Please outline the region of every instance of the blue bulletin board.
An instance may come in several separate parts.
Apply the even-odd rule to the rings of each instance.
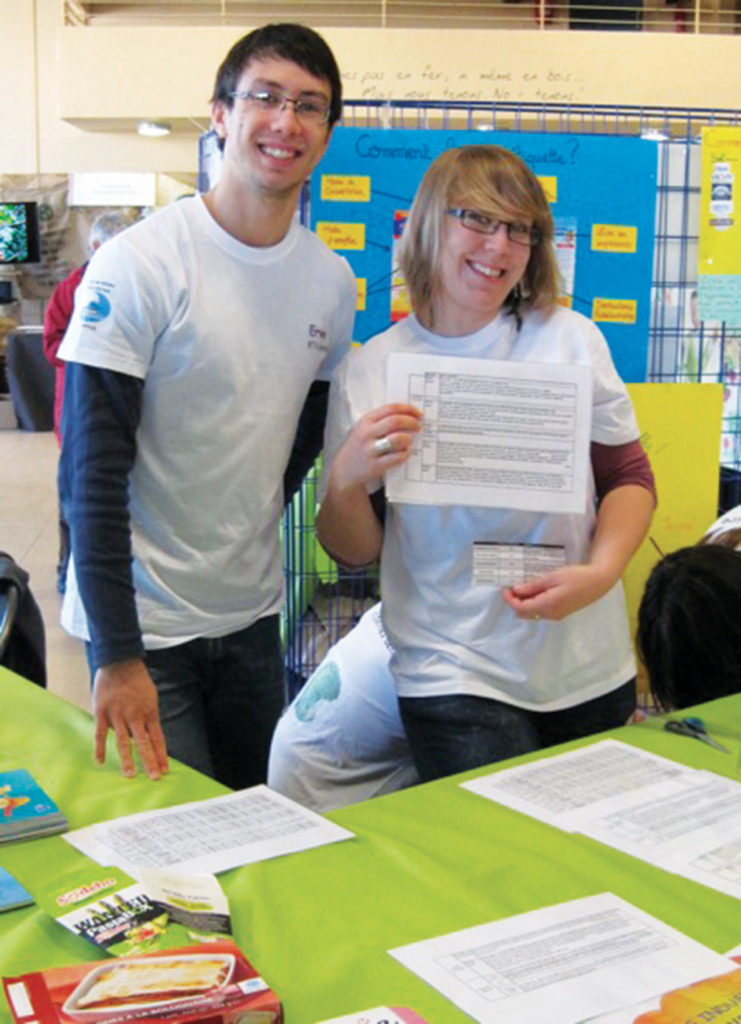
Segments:
[[[311,225],[326,242],[348,259],[358,280],[359,297],[354,336],[362,342],[386,328],[392,320],[401,318],[408,308],[401,279],[395,271],[394,251],[419,181],[432,160],[445,149],[468,144],[498,144],[518,153],[539,177],[550,200],[556,226],[556,246],[564,282],[564,302],[596,321],[608,340],[618,372],[625,381],[640,382],[646,380],[654,243],[657,161],[657,143],[643,139],[548,133],[336,128],[318,171],[311,179]]]

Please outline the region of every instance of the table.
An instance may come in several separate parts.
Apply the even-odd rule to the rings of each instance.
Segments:
[[[306,1024],[375,1005],[408,1005],[435,1024],[470,1024],[470,1018],[388,956],[386,949],[595,892],[611,891],[721,953],[741,942],[741,902],[605,847],[585,837],[564,833],[460,789],[459,781],[492,770],[482,769],[335,811],[328,817],[356,833],[356,839],[229,871],[219,876],[230,902],[236,941],[283,1000],[287,1024]],[[114,753],[104,767],[93,764],[91,718],[79,709],[0,668],[0,770],[27,767],[54,798],[75,828],[111,817],[224,793],[225,788],[177,762],[161,782],[121,777]],[[699,712],[732,753],[725,756],[697,741],[664,732],[656,721],[612,731],[609,735],[694,767],[711,768],[736,779],[741,743],[741,694],[701,706]],[[36,906],[0,915],[0,967],[4,974],[100,958],[94,947],[67,932]],[[73,869],[83,857],[58,835],[0,847],[0,860],[32,893],[40,877]],[[12,1019],[3,1001],[0,1023]],[[501,763],[510,766],[543,754]],[[583,745],[583,740],[553,750]]]

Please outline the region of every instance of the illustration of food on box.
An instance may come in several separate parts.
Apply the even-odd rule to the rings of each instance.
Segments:
[[[145,1020],[153,1024],[186,1024],[207,1019],[210,1024],[283,1024],[282,1004],[233,942],[224,940],[204,946],[191,946],[144,955],[55,968],[3,979],[7,1000],[17,1024],[42,1021],[46,1024],[119,1024],[123,1022]]]

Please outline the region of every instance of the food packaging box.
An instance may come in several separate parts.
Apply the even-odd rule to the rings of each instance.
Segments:
[[[146,1020],[154,1024],[185,1024],[207,1020],[209,1024],[282,1024],[283,1016],[280,1001],[233,942],[227,940],[140,955],[54,968],[3,979],[5,993],[15,1021],[21,1024],[42,1021],[46,1024],[109,1024]]]

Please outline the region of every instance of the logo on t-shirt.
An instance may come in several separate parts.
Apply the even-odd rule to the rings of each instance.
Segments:
[[[313,323],[309,325],[307,347],[317,349],[323,352],[329,351],[329,346],[327,343],[327,331]]]
[[[100,322],[110,315],[111,311],[111,305],[109,300],[103,292],[96,290],[87,301],[84,306],[81,314],[83,322],[91,324]]]

